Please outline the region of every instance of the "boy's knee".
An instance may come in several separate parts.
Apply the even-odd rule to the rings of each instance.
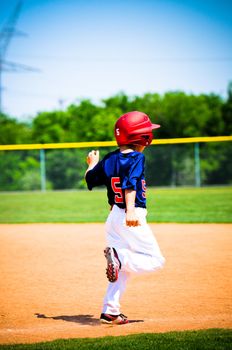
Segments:
[[[158,258],[157,260],[157,257],[153,264],[153,271],[155,271],[155,270],[163,268],[163,267],[165,263],[165,259],[162,257]]]

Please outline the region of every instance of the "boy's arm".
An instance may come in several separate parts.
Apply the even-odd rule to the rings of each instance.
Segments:
[[[86,171],[85,175],[85,177],[88,171],[93,169],[97,164],[99,161],[99,152],[98,150],[94,150],[90,152],[89,151],[88,157],[87,155],[86,161],[88,165],[88,167]]]
[[[125,193],[126,211],[126,225],[129,226],[139,226],[140,224],[137,216],[135,212],[135,205],[136,191],[131,189],[125,189]]]

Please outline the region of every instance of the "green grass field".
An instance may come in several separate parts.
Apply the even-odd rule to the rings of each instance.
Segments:
[[[108,213],[109,207],[107,203],[106,194],[106,190],[101,190],[87,191],[84,190],[80,191],[53,191],[44,193],[36,192],[0,193],[0,223],[68,223],[99,222],[104,222]],[[184,188],[160,189],[148,188],[148,222],[154,222],[201,223],[228,223],[232,222],[232,187],[214,187],[210,188]]]
[[[232,331],[225,329],[212,329],[208,330],[177,332],[172,332],[160,334],[141,334],[125,336],[81,339],[55,340],[57,341],[43,343],[18,345],[0,345],[0,349],[5,350],[51,350],[69,350],[73,349],[84,350],[90,349],[105,350],[113,349],[128,350],[154,350],[217,350],[228,350],[232,349]]]

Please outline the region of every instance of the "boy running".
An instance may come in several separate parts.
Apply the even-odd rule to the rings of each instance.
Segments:
[[[106,273],[109,283],[104,300],[100,321],[107,324],[125,324],[129,322],[128,318],[120,312],[120,300],[122,295],[125,290],[128,278],[131,273],[142,273],[155,271],[163,266],[165,260],[161,253],[157,242],[151,230],[146,221],[147,210],[146,207],[146,184],[144,174],[144,168],[145,158],[142,152],[151,142],[153,137],[152,130],[160,127],[160,125],[152,124],[148,116],[141,112],[133,111],[125,114],[120,117],[115,124],[115,137],[119,148],[105,156],[102,161],[99,161],[99,151],[91,151],[87,157],[88,168],[85,176],[89,191],[96,186],[105,185],[107,189],[108,201],[111,207],[111,210],[106,222],[107,244],[104,253],[107,263]]]

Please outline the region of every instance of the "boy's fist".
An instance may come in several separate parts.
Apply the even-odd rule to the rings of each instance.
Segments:
[[[99,151],[97,150],[93,150],[90,152],[89,153],[86,159],[88,165],[93,166],[95,166],[99,161]]]

